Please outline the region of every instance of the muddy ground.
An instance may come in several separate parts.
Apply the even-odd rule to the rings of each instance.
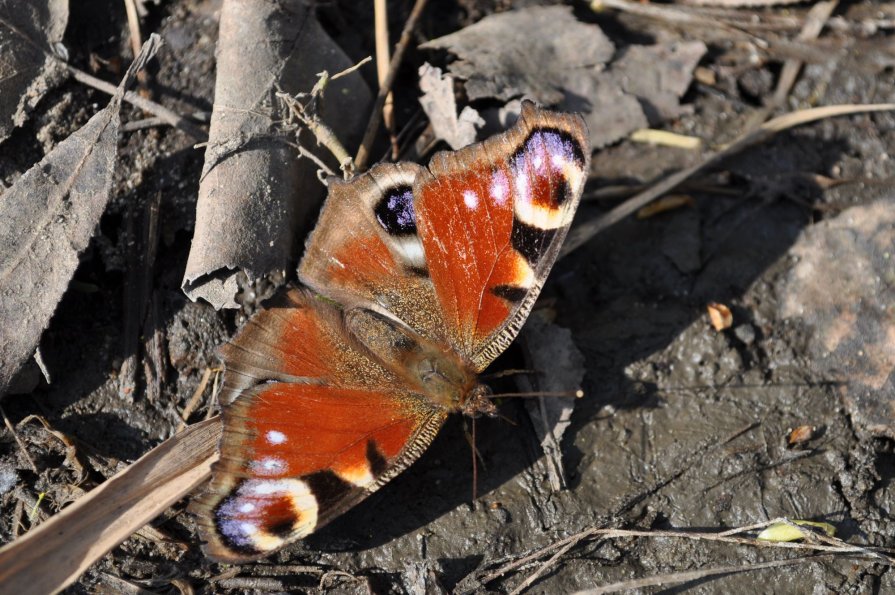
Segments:
[[[569,485],[563,492],[550,490],[533,430],[521,402],[504,402],[501,419],[480,421],[477,445],[484,461],[478,480],[479,499],[470,504],[472,473],[462,420],[451,420],[419,461],[367,501],[304,542],[257,564],[230,569],[203,559],[191,519],[181,502],[152,525],[171,540],[134,536],[89,570],[70,591],[232,592],[313,591],[400,593],[477,590],[509,592],[544,561],[517,569],[482,586],[478,581],[505,558],[530,551],[591,526],[711,529],[748,525],[781,516],[830,522],[844,540],[892,548],[895,531],[895,420],[875,418],[890,433],[869,427],[850,401],[847,364],[834,374],[816,362],[810,326],[783,315],[796,246],[805,231],[854,207],[882,201],[895,207],[895,114],[883,113],[828,120],[786,132],[721,164],[714,191],[692,192],[694,205],[647,219],[626,219],[557,264],[541,298],[586,357],[584,392],[562,444]],[[36,413],[77,442],[80,459],[88,464],[84,489],[173,434],[205,368],[218,366],[213,350],[245,320],[245,312],[216,312],[206,305],[189,303],[179,289],[190,244],[203,152],[184,134],[167,127],[124,132],[113,200],[40,347],[52,380],[1,403],[38,466],[35,474],[8,433],[0,441],[0,534],[5,542],[30,527],[29,518],[53,513],[77,496],[78,475],[60,442],[25,417]],[[585,540],[552,564],[530,592],[569,592],[632,578],[791,557],[787,551],[673,539]],[[152,5],[143,30],[159,32],[168,42],[151,77],[154,99],[182,113],[211,111],[218,0],[175,0]],[[157,395],[143,387],[131,398],[119,397],[117,374],[124,358],[123,316],[130,232],[141,229],[149,203],[159,198],[159,249],[152,281],[151,330],[159,333],[165,370]],[[808,65],[794,90],[789,105],[895,102],[895,41],[883,31],[857,39],[835,32],[828,62]],[[895,570],[850,558],[827,558],[786,567],[700,579],[670,588],[670,592],[895,593]],[[730,70],[714,84],[695,82],[684,99],[693,110],[666,127],[719,143],[731,139],[772,88],[780,64],[771,62]],[[107,98],[71,80],[46,96],[29,122],[0,148],[0,179],[7,186],[57,142],[82,125]],[[129,56],[123,3],[97,1],[74,4],[65,42],[73,63],[83,68],[102,58],[97,76],[116,81],[116,62]],[[693,162],[692,152],[623,142],[596,153],[587,193],[609,184],[643,183]],[[432,39],[503,7],[503,2],[440,3],[421,21],[420,36]],[[330,27],[343,28],[353,59],[372,53],[371,17],[359,9],[326,4]],[[590,14],[579,5],[579,17],[600,23],[618,45],[656,34],[623,16]],[[426,56],[413,50],[395,91],[401,119],[415,112],[415,70]],[[733,311],[734,328],[718,333],[704,314],[710,301],[726,303]],[[787,447],[787,431],[803,424],[818,428],[813,438],[798,448]],[[577,220],[595,217],[617,201],[585,201]],[[836,15],[873,14],[873,3],[842,5]],[[703,65],[715,65],[731,48],[712,42]],[[404,3],[396,3],[394,32],[406,16]],[[516,347],[496,367],[520,360]],[[123,121],[142,117],[126,106]],[[849,181],[841,186],[822,183],[828,177]],[[880,390],[891,398],[892,378]],[[190,421],[205,417],[201,407]]]

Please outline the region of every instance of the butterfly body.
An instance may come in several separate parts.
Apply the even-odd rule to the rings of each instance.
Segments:
[[[258,558],[312,532],[359,502],[413,462],[429,444],[449,414],[457,412],[473,416],[496,413],[488,389],[477,376],[512,341],[530,311],[562,242],[581,194],[589,158],[586,129],[580,117],[543,111],[526,102],[519,122],[506,133],[459,151],[437,154],[427,167],[407,163],[381,164],[350,181],[333,183],[298,270],[304,289],[294,288],[278,296],[220,351],[226,364],[223,403],[224,434],[210,489],[194,502],[207,553],[220,561],[237,562]]]

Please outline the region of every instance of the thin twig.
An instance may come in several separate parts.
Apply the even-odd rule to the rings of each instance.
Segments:
[[[131,91],[127,91],[122,99],[146,112],[161,118],[168,124],[185,132],[200,142],[207,142],[207,133],[174,111]],[[117,90],[117,86],[97,78],[70,65],[66,65],[73,78],[84,84],[113,96]]]
[[[816,39],[838,4],[838,0],[827,0],[815,4],[808,12],[804,26],[796,38],[799,41],[810,41]],[[789,59],[784,62],[775,92],[767,108],[772,109],[782,106],[790,92],[803,65],[801,60]]]
[[[181,414],[181,422],[176,432],[178,433],[184,430],[192,413],[196,407],[207,386],[210,379],[213,369],[209,367],[206,367],[198,385]]]
[[[216,369],[213,384],[212,393],[208,403],[205,420],[211,419],[215,413],[215,406],[217,403],[221,385],[221,368]]]
[[[304,105],[297,97],[282,91],[276,93],[277,98],[281,100],[296,120],[314,135],[318,143],[324,146],[336,159],[339,163],[345,179],[350,178],[353,173],[353,161],[333,130],[321,121],[310,107],[322,91],[323,86],[316,86],[310,94],[310,100]],[[321,81],[329,76],[325,73],[321,73]],[[318,159],[313,159],[316,164],[321,165]],[[332,171],[324,166],[327,171]],[[309,94],[301,94],[306,97]],[[301,146],[298,150],[301,154]]]
[[[124,0],[128,23],[131,46],[134,57],[138,55],[142,46],[142,36],[140,31],[139,16],[136,4],[134,0]]]
[[[573,541],[567,544],[554,553],[551,557],[534,572],[530,575],[515,588],[511,591],[510,595],[517,595],[529,587],[548,570],[554,567],[558,560],[577,544]]]
[[[426,4],[427,0],[416,0],[413,8],[406,23],[389,65],[388,75],[382,83],[374,103],[372,112],[362,141],[354,161],[355,169],[359,171],[365,169],[380,122],[385,101],[395,80],[413,31]]]
[[[335,177],[336,173],[324,162],[315,154],[301,145],[296,143],[290,143],[298,152],[300,156],[307,158],[316,164],[320,170],[321,170],[328,176]]]
[[[31,468],[35,473],[39,472],[37,467],[34,461],[30,455],[25,445],[19,436],[6,414],[4,409],[0,405],[0,416],[1,414],[6,427],[13,437]]]
[[[524,582],[525,587],[531,584],[545,571],[550,568],[560,556],[582,541],[594,538],[607,539],[619,539],[635,537],[656,539],[663,538],[718,542],[755,547],[827,552],[831,555],[840,555],[855,554],[868,557],[890,566],[895,566],[895,558],[885,555],[890,551],[885,548],[870,548],[846,543],[838,539],[834,545],[826,545],[818,543],[779,542],[732,535],[737,533],[759,529],[778,522],[788,522],[787,519],[781,518],[766,522],[716,533],[684,531],[638,530],[591,527],[554,543],[501,568],[482,578],[480,583],[485,584],[511,571],[553,552],[552,558],[528,578],[533,580]],[[806,528],[799,525],[800,530]]]
[[[736,37],[748,39],[760,47],[767,48],[767,42],[740,28],[733,24],[724,22],[716,18],[707,17],[687,12],[676,7],[654,4],[643,4],[626,0],[593,0],[590,4],[590,10],[597,12],[608,8],[685,27],[701,26],[715,31],[719,28]]]
[[[664,586],[688,582],[710,577],[777,567],[781,567],[814,561],[819,561],[833,557],[830,555],[820,555],[753,563],[745,565],[732,565],[713,568],[679,572],[614,583],[600,587],[580,591],[575,595],[599,595],[660,585]]]

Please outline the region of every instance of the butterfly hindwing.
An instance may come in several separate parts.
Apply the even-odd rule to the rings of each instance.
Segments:
[[[381,164],[347,182],[333,181],[316,227],[309,238],[298,272],[302,282],[324,295],[344,304],[360,305],[387,313],[404,322],[421,335],[433,341],[445,341],[444,328],[433,287],[428,277],[427,262],[417,231],[417,223],[413,198],[413,182],[423,167],[408,163]]]
[[[438,431],[446,414],[364,353],[344,331],[341,312],[324,301],[299,290],[292,290],[275,305],[259,314],[224,350],[228,363],[229,386],[236,399],[223,411],[224,429],[219,461],[215,464],[209,489],[195,503],[207,554],[220,561],[237,562],[253,559],[271,552],[316,530],[370,494],[417,458]]]

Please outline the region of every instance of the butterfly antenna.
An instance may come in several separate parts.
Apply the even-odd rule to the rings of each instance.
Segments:
[[[472,468],[473,472],[472,493],[472,503],[477,499],[477,471],[478,467],[477,462],[476,437],[476,420],[473,416],[472,421],[472,431],[471,435],[472,449]]]
[[[584,394],[584,390],[578,389],[577,390],[567,391],[539,391],[529,392],[499,393],[487,395],[489,399],[504,398],[525,398],[548,397],[564,397],[583,398]]]
[[[531,369],[509,369],[483,375],[480,377],[484,380],[489,380],[501,378],[516,375],[530,374],[533,375],[543,375],[542,371]]]
[[[473,502],[477,497],[477,488],[478,470],[479,462],[484,469],[486,467],[483,459],[476,446],[476,422],[474,417],[471,417],[471,431],[464,418],[464,426],[466,439],[470,446],[473,460],[472,459],[473,482],[472,494]]]

